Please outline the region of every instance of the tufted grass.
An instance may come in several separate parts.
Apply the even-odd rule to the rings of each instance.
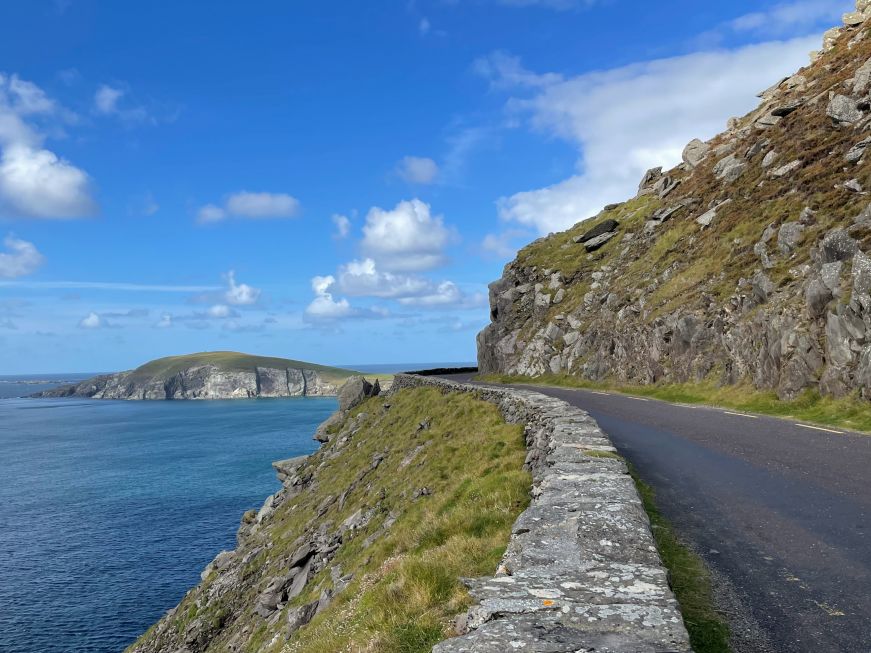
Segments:
[[[709,379],[696,383],[640,385],[620,383],[615,381],[594,382],[568,375],[549,375],[537,377],[502,375],[483,375],[477,378],[486,382],[535,385],[610,391],[631,396],[641,396],[674,403],[705,405],[799,421],[871,434],[871,402],[855,395],[839,399],[821,396],[816,390],[807,390],[792,400],[780,400],[774,392],[757,390],[748,383],[733,385],[721,385]]]

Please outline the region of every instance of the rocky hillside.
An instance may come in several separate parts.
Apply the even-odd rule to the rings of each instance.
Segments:
[[[335,395],[340,384],[354,373],[353,371],[287,359],[256,356],[231,352],[209,352],[156,359],[134,370],[95,377],[77,384],[64,386],[33,395],[37,397],[78,397],[137,400],[224,399],[264,397],[315,396]]]
[[[512,524],[528,503],[531,478],[524,465],[527,454],[523,425],[506,425],[497,406],[461,393],[444,395],[435,388],[408,388],[378,397],[376,388],[357,376],[346,383],[339,396],[340,411],[319,429],[318,438],[324,443],[314,455],[273,463],[283,486],[261,506],[243,515],[235,550],[218,554],[202,573],[202,582],[129,649],[129,653],[275,652],[320,653],[345,651],[422,652],[454,633],[453,618],[472,604],[460,578],[494,574],[509,539]]]
[[[637,196],[565,231],[539,240],[523,249],[490,289],[492,323],[478,336],[479,364],[483,372],[518,375],[567,374],[594,380],[612,379],[629,383],[680,382],[714,379],[727,384],[747,382],[789,399],[807,388],[838,397],[856,392],[866,397],[871,389],[871,157],[866,151],[871,140],[871,0],[859,0],[856,12],[845,15],[843,27],[827,31],[821,52],[813,53],[809,65],[760,94],[761,104],[751,114],[730,120],[726,131],[707,142],[695,140],[686,146],[682,164],[670,170],[652,169],[642,179]]]

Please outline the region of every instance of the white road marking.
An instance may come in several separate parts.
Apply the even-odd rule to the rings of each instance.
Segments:
[[[803,428],[821,431],[838,434],[844,434],[844,432],[836,430],[804,424],[799,423],[795,423],[795,425]]]
[[[589,391],[593,394],[605,396],[609,396],[609,393],[597,391]]]
[[[740,416],[754,419],[758,419],[758,416],[743,413],[728,411],[724,410],[723,413],[729,415]]]
[[[629,398],[641,401],[649,401],[649,399],[627,395],[628,397]]]

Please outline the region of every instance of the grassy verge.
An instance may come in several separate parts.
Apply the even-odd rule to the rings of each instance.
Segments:
[[[634,385],[611,382],[593,382],[565,375],[545,375],[538,377],[530,377],[503,375],[486,375],[478,378],[486,382],[541,385],[610,391],[635,396],[648,397],[678,403],[710,405],[740,411],[792,419],[871,434],[871,403],[856,396],[839,399],[821,396],[818,392],[808,390],[792,401],[781,401],[773,392],[757,390],[748,384],[722,386],[708,380],[697,383],[678,384]]]
[[[657,547],[664,564],[668,570],[671,585],[679,604],[689,634],[692,647],[695,653],[730,653],[729,628],[714,607],[710,575],[702,559],[682,543],[656,506],[654,490],[640,479],[635,471],[630,469],[650,520]]]

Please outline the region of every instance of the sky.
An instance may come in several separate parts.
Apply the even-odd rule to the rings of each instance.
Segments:
[[[675,165],[686,142],[722,132],[728,118],[753,109],[759,92],[808,63],[808,54],[851,7],[850,0],[757,1],[648,3],[625,0],[422,0],[355,2],[203,1],[101,2],[97,0],[30,0],[0,4],[0,374],[109,371],[132,368],[155,357],[207,350],[233,350],[341,365],[475,360],[475,334],[488,323],[487,286],[525,243],[593,216],[606,204],[630,198],[647,167]]]

